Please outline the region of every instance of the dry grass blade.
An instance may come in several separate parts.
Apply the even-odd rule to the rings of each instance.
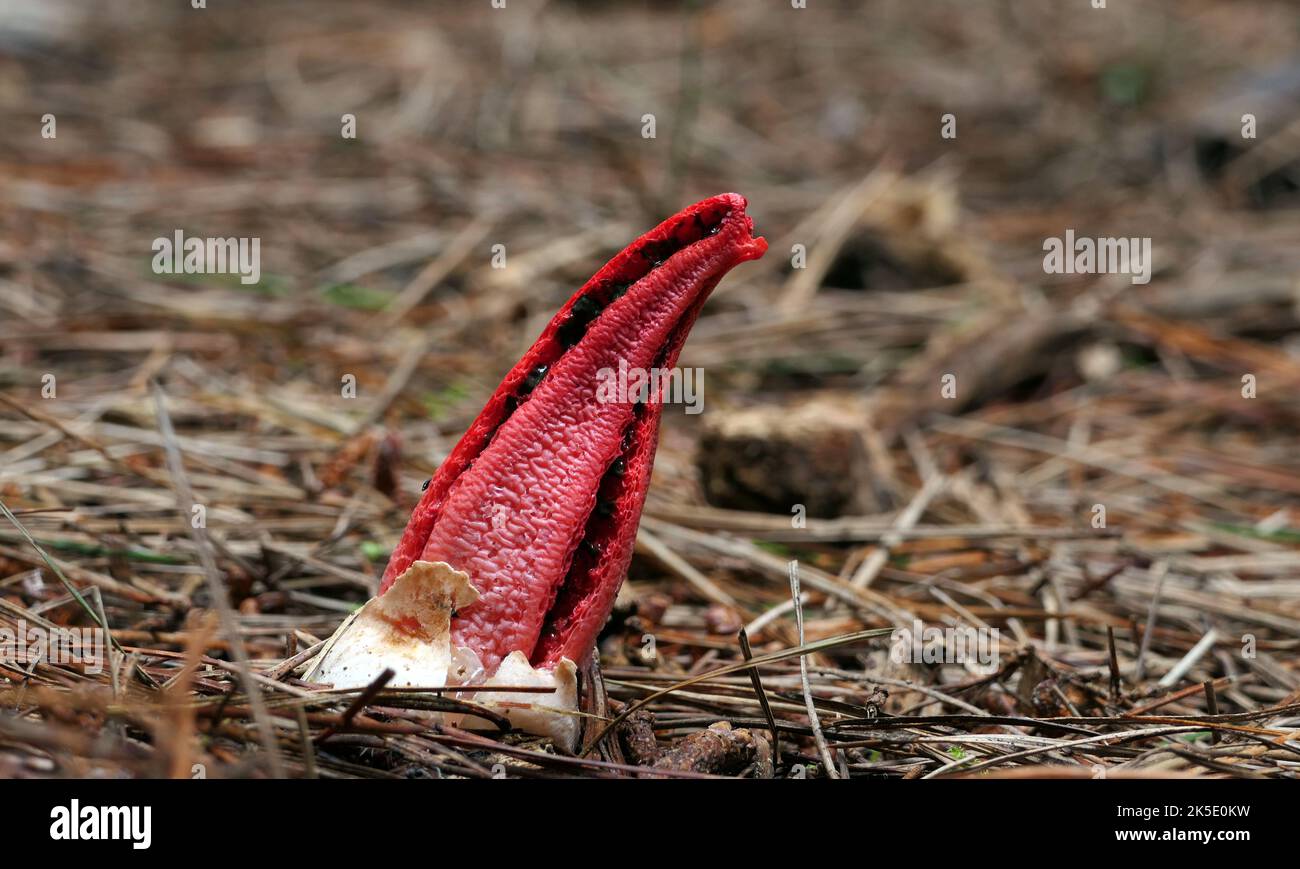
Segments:
[[[177,498],[177,510],[183,519],[189,519],[190,532],[207,580],[209,597],[214,603],[220,626],[242,682],[258,729],[258,737],[265,752],[268,769],[273,777],[282,778],[285,772],[268,713],[244,647],[239,625],[230,604],[206,529],[206,521],[193,521],[191,508],[198,504],[190,485],[176,441],[164,393],[155,381],[150,386],[169,469]]]

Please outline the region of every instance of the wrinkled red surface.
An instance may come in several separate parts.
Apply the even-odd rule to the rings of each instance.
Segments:
[[[454,641],[476,650],[490,673],[510,651],[521,650],[537,665],[550,666],[564,656],[580,663],[591,650],[628,567],[654,457],[662,405],[652,402],[638,413],[631,403],[602,403],[597,397],[600,369],[672,367],[705,298],[732,266],[762,256],[767,242],[753,236],[743,196],[725,193],[689,207],[629,245],[574,294],[498,388],[425,491],[386,570],[381,592],[416,558],[447,562],[468,573],[481,598],[453,618]],[[630,282],[625,295],[606,305],[573,346],[565,348],[563,329],[580,297],[600,298]],[[542,364],[549,368],[530,394],[519,397],[527,376]],[[606,515],[592,516],[598,495],[613,505]],[[621,457],[625,471],[607,478],[606,471]]]

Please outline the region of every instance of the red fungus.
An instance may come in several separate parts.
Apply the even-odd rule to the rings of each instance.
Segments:
[[[708,198],[674,215],[620,252],[570,298],[508,374],[424,491],[384,575],[381,594],[415,561],[446,562],[467,573],[479,595],[475,602],[457,611],[451,623],[453,643],[475,651],[489,674],[512,651],[519,651],[536,666],[549,669],[565,658],[580,664],[590,653],[627,570],[652,469],[662,408],[656,399],[641,403],[602,402],[597,394],[602,370],[620,366],[647,370],[672,368],[704,301],[721,278],[735,265],[764,255],[766,240],[754,237],[744,197],[731,193]]]

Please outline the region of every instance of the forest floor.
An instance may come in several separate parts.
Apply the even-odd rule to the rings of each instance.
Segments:
[[[1285,3],[1152,0],[1141,4],[908,3],[696,4],[465,3],[445,12],[420,3],[220,3],[205,11],[116,2],[113,16],[50,0],[27,25],[0,24],[0,104],[9,120],[0,144],[0,503],[0,630],[110,627],[104,666],[25,655],[0,659],[0,776],[260,776],[1295,777],[1300,769],[1300,136],[1300,33]],[[429,691],[322,692],[299,680],[309,651],[371,594],[422,486],[556,308],[616,250],[686,204],[727,189],[743,193],[770,253],[728,276],[707,306],[679,361],[706,374],[702,415],[669,408],[632,570],[583,682],[586,743],[571,755],[537,737],[439,724]],[[261,239],[258,276],[158,274],[151,244],[175,234]],[[1149,276],[1045,273],[1044,241],[1077,236],[1150,239]]]

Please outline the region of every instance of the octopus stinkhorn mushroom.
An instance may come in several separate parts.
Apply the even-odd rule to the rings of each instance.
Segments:
[[[343,623],[309,670],[306,679],[360,688],[388,667],[397,673],[393,686],[480,685],[475,703],[502,702],[513,725],[572,745],[577,733],[574,717],[561,714],[576,705],[575,664],[587,661],[628,568],[653,465],[662,410],[661,396],[650,394],[639,400],[612,401],[600,388],[602,371],[671,369],[708,295],[731,268],[764,255],[767,241],[755,236],[743,196],[728,192],[691,205],[625,247],[570,298],[502,382],[426,487],[388,564],[377,596]],[[555,686],[552,694],[491,694],[481,686]]]

